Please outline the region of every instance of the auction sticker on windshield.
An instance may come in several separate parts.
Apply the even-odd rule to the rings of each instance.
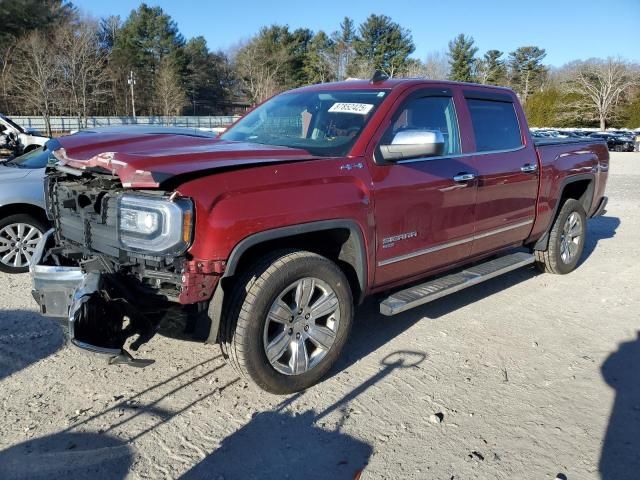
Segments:
[[[328,112],[335,113],[345,113],[365,115],[369,113],[374,106],[373,104],[355,103],[335,103],[329,108]]]

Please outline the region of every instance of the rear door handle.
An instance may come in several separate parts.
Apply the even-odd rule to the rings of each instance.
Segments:
[[[525,165],[521,167],[521,171],[525,173],[532,173],[537,171],[537,164],[525,164]]]
[[[453,180],[458,183],[465,183],[473,180],[477,177],[474,174],[470,173],[460,173],[460,174],[453,176]]]

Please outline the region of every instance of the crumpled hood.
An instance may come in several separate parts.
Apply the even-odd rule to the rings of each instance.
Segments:
[[[305,150],[240,142],[232,142],[211,138],[173,134],[110,133],[87,133],[60,137],[58,141],[62,147],[53,153],[62,165],[77,169],[95,168],[106,170],[119,177],[124,187],[147,188],[157,188],[163,182],[175,176],[202,171],[262,164],[309,160],[315,157]]]

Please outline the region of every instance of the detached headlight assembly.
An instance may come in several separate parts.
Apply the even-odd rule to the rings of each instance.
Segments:
[[[193,220],[193,205],[191,200],[184,198],[179,198],[172,201],[165,198],[155,198],[148,196],[125,194],[118,198],[118,236],[121,246],[126,250],[164,256],[179,255],[187,250],[192,240]]]

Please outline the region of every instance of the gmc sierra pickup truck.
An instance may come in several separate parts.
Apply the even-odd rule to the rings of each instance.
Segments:
[[[49,169],[45,187],[48,215],[54,226],[39,243],[31,268],[34,296],[44,315],[58,318],[68,325],[70,341],[78,347],[107,355],[111,364],[146,365],[150,360],[136,359],[124,348],[135,350],[169,323],[209,343],[220,343],[224,355],[240,374],[267,391],[281,394],[305,389],[321,380],[341,353],[351,328],[355,307],[368,295],[378,293],[382,315],[393,315],[509,271],[534,263],[546,272],[564,274],[576,269],[584,247],[588,218],[603,214],[609,158],[606,143],[595,139],[532,140],[518,97],[509,89],[461,83],[377,78],[370,81],[355,81],[309,86],[280,94],[254,109],[217,139],[191,135],[107,132],[59,138],[58,165]]]

